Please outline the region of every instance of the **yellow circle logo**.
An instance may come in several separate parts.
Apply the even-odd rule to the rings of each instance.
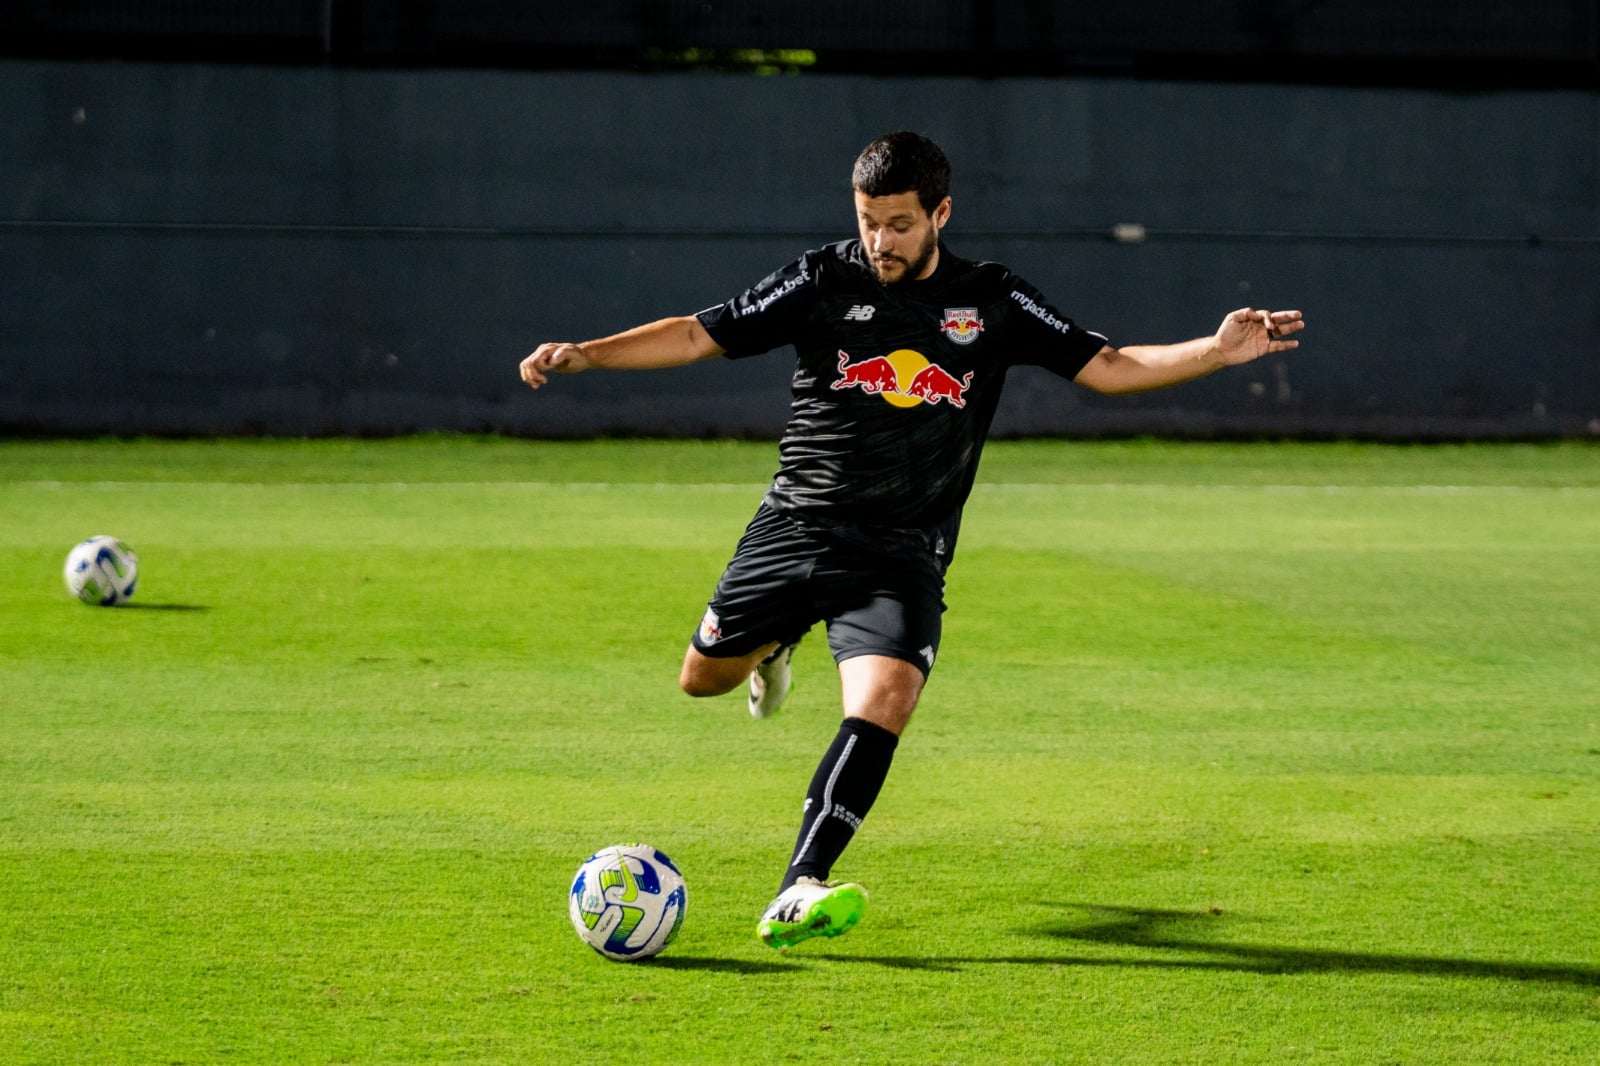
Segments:
[[[895,371],[900,388],[893,392],[886,391],[882,394],[884,399],[898,407],[912,407],[923,403],[922,397],[909,394],[905,391],[918,374],[929,365],[929,361],[917,351],[902,349],[890,353],[886,358]]]

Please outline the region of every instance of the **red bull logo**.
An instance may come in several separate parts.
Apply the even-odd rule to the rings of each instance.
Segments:
[[[893,406],[910,407],[926,402],[935,404],[945,402],[958,409],[965,406],[965,394],[975,373],[970,371],[959,379],[915,351],[900,349],[885,356],[871,357],[852,363],[847,353],[839,350],[838,378],[830,385],[833,390],[856,388],[873,395],[880,395]]]
[[[946,337],[953,342],[962,345],[972,344],[983,330],[983,325],[976,308],[946,308],[940,328]]]

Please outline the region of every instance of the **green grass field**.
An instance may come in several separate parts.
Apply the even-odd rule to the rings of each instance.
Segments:
[[[1584,444],[1438,446],[993,443],[952,570],[940,663],[877,806],[837,871],[873,891],[868,915],[850,936],[776,954],[752,936],[791,847],[805,784],[836,726],[837,684],[820,638],[801,645],[795,694],[775,720],[750,721],[738,695],[695,702],[674,685],[683,647],[776,459],[773,445],[746,443],[550,443],[446,438],[369,442],[0,442],[0,1063],[1074,1063],[1595,1063],[1600,1043],[1600,448]],[[579,861],[599,845],[650,840],[683,867],[691,896],[679,942],[647,964],[611,964],[583,947],[567,924],[566,887]],[[89,609],[67,598],[59,570],[73,542],[96,532],[123,536],[142,556],[140,590],[127,609]]]

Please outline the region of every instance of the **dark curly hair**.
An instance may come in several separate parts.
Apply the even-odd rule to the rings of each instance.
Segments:
[[[864,148],[855,162],[852,174],[852,187],[870,197],[879,197],[914,191],[923,209],[930,214],[948,194],[951,174],[949,161],[938,145],[921,134],[898,130],[879,137]]]

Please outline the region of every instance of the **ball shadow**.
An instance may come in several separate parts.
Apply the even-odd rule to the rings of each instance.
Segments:
[[[120,605],[120,609],[127,610],[165,611],[187,612],[208,611],[212,608],[208,605],[165,603],[135,602],[131,601]]]
[[[783,972],[792,972],[796,967],[792,964],[700,956],[664,955],[641,961],[644,967],[691,971],[724,972],[746,974],[761,974]]]

